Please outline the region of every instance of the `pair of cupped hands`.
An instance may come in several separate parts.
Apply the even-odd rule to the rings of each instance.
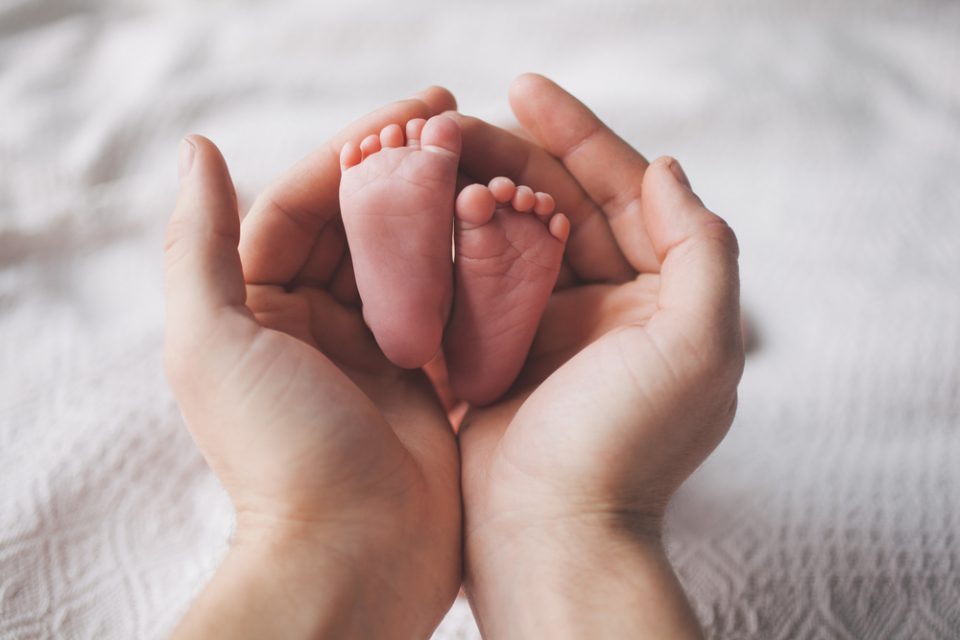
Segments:
[[[238,520],[230,552],[177,629],[176,636],[425,638],[436,627],[463,584],[485,637],[696,637],[700,630],[660,545],[661,519],[669,497],[723,437],[733,418],[743,357],[739,326],[737,242],[727,224],[703,207],[676,160],[664,157],[650,164],[569,93],[542,76],[524,75],[512,82],[509,98],[521,129],[515,134],[458,113],[451,93],[435,87],[364,116],[294,167],[256,200],[242,224],[227,164],[211,141],[192,135],[180,147],[180,191],[166,242],[167,374],[192,435],[234,503]],[[460,124],[464,138],[460,172],[477,183],[501,174],[553,195],[572,226],[560,278],[518,381],[506,396],[490,406],[469,408],[455,432],[442,394],[442,364],[429,371],[399,369],[382,356],[351,295],[346,243],[324,230],[338,223],[339,148],[386,126],[446,112]]]

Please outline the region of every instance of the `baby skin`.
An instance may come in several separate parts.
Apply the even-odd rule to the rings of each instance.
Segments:
[[[461,131],[452,119],[438,115],[429,120],[411,120],[404,128],[393,124],[359,142],[347,142],[341,152],[341,208],[365,320],[385,355],[397,365],[409,368],[425,365],[443,347],[452,389],[459,398],[478,406],[496,400],[510,387],[521,368],[557,278],[570,225],[564,214],[554,214],[554,198],[500,176],[487,185],[473,184],[456,193]],[[451,262],[451,236],[456,258]]]

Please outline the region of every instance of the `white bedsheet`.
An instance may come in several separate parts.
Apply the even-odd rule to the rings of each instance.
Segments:
[[[741,238],[744,302],[762,341],[745,370],[739,415],[728,439],[678,495],[668,518],[668,546],[704,624],[714,638],[960,638],[960,6],[952,2],[739,2],[709,9],[697,2],[349,2],[201,2],[148,0],[0,0],[0,638],[163,638],[218,562],[232,524],[229,505],[187,435],[160,370],[162,229],[174,198],[176,148],[181,134],[200,131],[222,145],[244,201],[334,130],[373,107],[434,82],[454,89],[463,110],[501,122],[509,117],[504,93],[511,78],[525,69],[545,72],[578,94],[644,153],[678,155],[706,202],[729,219]],[[466,604],[458,601],[435,637],[477,638]]]

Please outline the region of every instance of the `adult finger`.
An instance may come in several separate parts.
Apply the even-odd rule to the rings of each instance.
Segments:
[[[511,106],[520,124],[537,143],[559,159],[603,212],[624,254],[634,269],[640,272],[655,272],[659,265],[643,226],[641,210],[641,187],[648,164],[645,158],[619,137],[582,103],[549,79],[535,74],[526,74],[519,77],[511,84],[509,95]]]
[[[257,327],[245,306],[245,286],[237,248],[240,228],[235,191],[224,159],[214,144],[202,136],[190,136],[181,143],[179,163],[181,185],[176,205],[168,226],[165,248],[165,271],[167,346],[168,370],[177,378],[191,377],[196,372],[191,363],[215,364],[216,358],[231,356],[223,350],[212,348],[218,346],[212,336],[237,336],[237,331],[247,335]],[[242,345],[238,341],[227,339],[228,351]],[[198,353],[200,348],[217,354],[209,359]]]
[[[463,135],[461,166],[470,177],[479,182],[485,183],[495,176],[505,175],[536,190],[548,192],[555,198],[558,210],[566,213],[571,223],[571,231],[564,258],[580,280],[588,282],[623,282],[637,275],[624,257],[603,215],[574,178],[557,159],[538,146],[511,133],[477,118],[449,113],[460,124]]]
[[[253,284],[285,284],[293,280],[310,260],[310,279],[324,280],[332,276],[342,258],[342,230],[330,224],[339,218],[338,194],[340,175],[339,152],[345,141],[360,139],[369,134],[378,133],[387,124],[404,122],[414,118],[425,118],[457,107],[450,91],[439,87],[430,87],[411,99],[400,101],[374,111],[346,128],[328,142],[299,162],[278,180],[257,199],[244,221],[240,251],[247,281]]]
[[[663,342],[682,349],[707,366],[700,369],[712,375],[724,372],[735,373],[738,380],[743,364],[743,350],[739,319],[739,279],[738,262],[739,250],[736,237],[728,225],[718,216],[707,210],[692,190],[679,162],[671,158],[660,158],[649,167],[643,181],[643,213],[651,244],[661,265],[658,310],[647,326],[648,331]]]

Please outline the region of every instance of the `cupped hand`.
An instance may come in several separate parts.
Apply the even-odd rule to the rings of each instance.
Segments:
[[[284,567],[273,580],[294,577],[281,594],[294,610],[287,619],[261,619],[258,624],[283,624],[281,637],[297,637],[294,628],[342,636],[427,637],[452,601],[460,584],[460,511],[458,455],[452,428],[423,373],[399,370],[384,358],[363,323],[338,207],[339,149],[343,142],[380,130],[385,124],[428,116],[455,107],[451,94],[434,88],[415,99],[393,104],[359,121],[295,167],[255,202],[241,229],[234,190],[223,158],[211,142],[195,135],[184,142],[181,154],[181,192],[169,225],[166,249],[167,331],[166,366],[171,385],[196,442],[228,492],[238,514],[234,548],[252,550]],[[182,627],[203,635],[203,615],[188,616]],[[313,616],[325,610],[343,618],[334,626]],[[216,577],[206,604],[228,600],[218,595]],[[257,635],[255,625],[244,629],[246,635]],[[280,632],[280,628],[265,626],[263,633]]]
[[[536,599],[555,599],[551,619],[561,637],[600,632],[578,627],[591,619],[583,610],[595,605],[616,613],[621,637],[632,637],[643,628],[659,637],[696,636],[698,630],[659,546],[660,520],[671,494],[721,440],[733,419],[743,359],[739,328],[737,242],[727,224],[703,207],[676,161],[666,157],[651,164],[619,138],[573,97],[544,77],[528,75],[516,79],[509,94],[525,140],[472,118],[459,118],[464,132],[463,170],[479,182],[502,174],[553,194],[573,223],[565,264],[524,369],[512,391],[495,405],[469,410],[460,428],[466,584],[481,625],[493,637],[523,637],[525,631],[545,633],[543,615],[535,621]],[[633,626],[615,603],[626,596],[628,611],[669,613],[672,600],[675,616],[650,616]],[[570,614],[562,596],[572,594],[578,614]],[[665,579],[645,583],[646,567]]]

